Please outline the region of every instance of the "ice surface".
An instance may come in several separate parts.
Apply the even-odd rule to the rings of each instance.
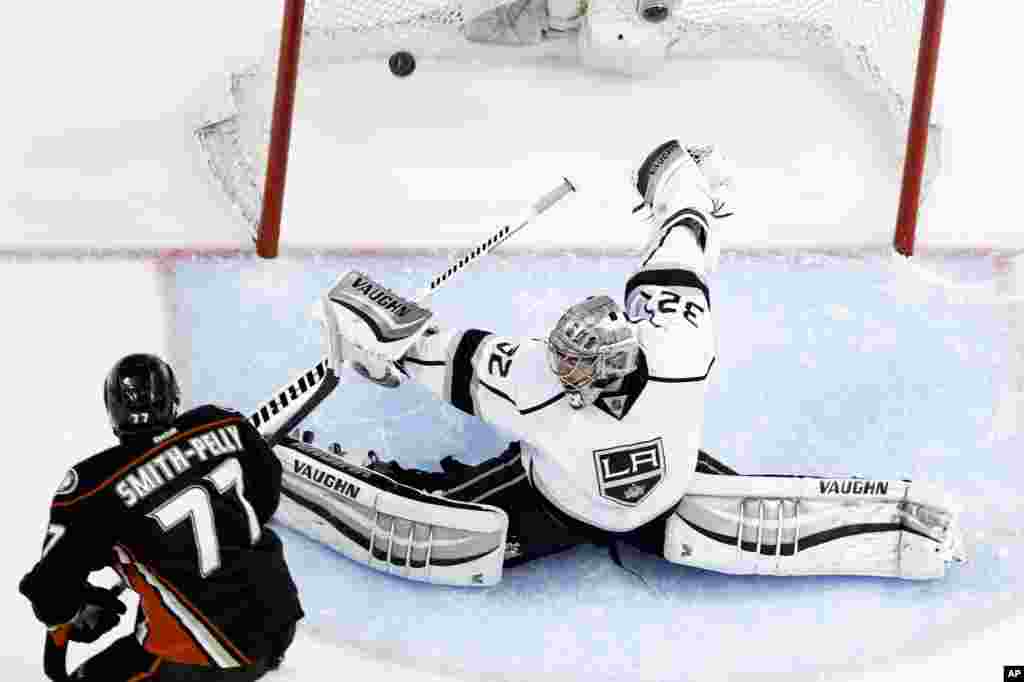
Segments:
[[[933,289],[898,283],[878,263],[839,260],[834,281],[826,276],[834,259],[728,259],[714,291],[722,345],[708,427],[708,447],[741,470],[838,471],[938,477],[969,503],[965,520],[973,560],[944,582],[918,585],[884,580],[731,578],[666,566],[627,553],[625,560],[661,592],[657,596],[590,547],[512,573],[497,592],[428,591],[369,571],[288,533],[288,550],[301,565],[311,620],[276,680],[427,680],[384,661],[415,657],[436,668],[494,669],[486,679],[521,679],[589,665],[620,673],[629,667],[658,679],[715,679],[714,669],[784,670],[788,658],[816,679],[837,679],[824,666],[878,664],[868,679],[999,679],[1002,664],[1020,662],[1020,428],[991,420],[996,398],[1014,371],[1004,322],[1008,309],[948,305]],[[11,32],[0,48],[10,64],[8,85],[24,102],[4,110],[0,248],[25,254],[52,249],[79,254],[112,248],[223,247],[246,239],[206,177],[193,147],[190,118],[200,106],[196,85],[259,51],[281,11],[281,0],[184,0],[160,5],[19,3],[11,19],[30,30]],[[190,397],[252,404],[319,355],[315,327],[304,317],[309,300],[342,264],[332,259],[255,266],[246,262],[181,263],[175,270],[76,259],[0,261],[5,316],[0,407],[6,419],[9,489],[2,499],[8,560],[1,563],[4,649],[0,653],[3,680],[40,680],[41,629],[13,585],[38,553],[47,501],[69,462],[111,442],[98,392],[101,375],[117,356],[142,348],[167,351],[183,369]],[[424,244],[423,203],[457,240],[484,215],[506,218],[550,182],[534,165],[562,174],[566,164],[611,180],[619,170],[599,166],[614,146],[616,161],[631,161],[640,137],[723,131],[735,153],[759,169],[750,188],[784,219],[772,191],[800,192],[784,182],[827,170],[833,124],[857,127],[855,121],[819,121],[814,133],[829,144],[800,151],[788,167],[771,160],[780,145],[774,128],[748,114],[763,105],[780,121],[779,96],[708,118],[710,97],[680,107],[660,98],[639,110],[617,111],[614,137],[603,122],[588,131],[594,107],[569,117],[570,159],[554,125],[542,141],[508,136],[494,142],[505,157],[459,169],[451,155],[416,151],[426,137],[402,126],[410,90],[368,68],[365,83],[354,70],[341,84],[350,106],[332,106],[322,82],[314,120],[301,121],[296,141],[318,145],[294,159],[297,180],[291,183],[285,218],[301,243],[335,244],[379,221]],[[939,91],[956,134],[956,175],[942,178],[920,234],[922,244],[1021,249],[1023,232],[1010,207],[1019,188],[1014,136],[1020,112],[1016,89],[993,87],[992,49],[1018,40],[1017,8],[979,3],[949,6]],[[501,258],[463,280],[501,298],[471,304],[444,291],[435,304],[446,317],[507,332],[541,333],[562,301],[597,286],[617,293],[626,262],[610,260],[600,277],[566,257],[564,278]],[[344,423],[338,420],[360,387],[348,383],[314,420],[324,439],[380,444],[404,461],[425,463],[458,448],[486,457],[503,441],[459,416],[412,398],[401,409],[417,412],[432,451],[420,454],[399,431],[401,398],[391,393]],[[728,238],[735,246],[819,245],[836,234],[843,243],[884,243],[892,213],[861,187],[880,184],[844,173],[851,185],[811,187],[797,220],[819,215],[791,233],[783,223],[768,231],[755,203],[745,233]],[[378,192],[359,208],[372,220],[351,221],[352,183],[338,181],[335,127],[356,134],[346,151],[377,164]],[[466,150],[457,112],[446,119],[432,96],[428,103],[450,151],[456,141],[464,160],[489,149]],[[509,79],[504,90],[481,85],[479,112],[508,99],[521,108],[523,90]],[[392,126],[362,150],[374,103],[386,105]],[[992,274],[984,260],[941,264],[945,271],[984,281]],[[412,260],[378,272],[414,287],[420,283]],[[840,195],[863,218],[838,224],[827,199]],[[889,657],[933,652],[941,657],[909,671]],[[163,316],[168,274],[182,277],[175,310]],[[415,194],[416,208],[398,211],[395,186]],[[382,174],[400,149],[411,153],[394,178]],[[167,346],[164,322],[174,327],[184,355]],[[619,207],[603,197],[590,205],[594,216]],[[984,629],[1016,609],[1009,628]],[[433,83],[465,83],[424,69]],[[668,114],[652,129],[646,125],[656,108]],[[442,636],[426,627],[463,626]],[[519,320],[509,318],[509,302],[522,307]],[[534,161],[508,163],[524,149]]]
[[[483,592],[423,585],[379,574],[285,530],[286,542],[313,624],[368,651],[429,670],[457,669],[491,678],[644,680],[719,679],[733,673],[803,672],[808,676],[939,650],[1003,618],[1024,599],[1024,569],[1012,558],[1024,549],[1024,536],[1014,523],[1022,493],[1017,438],[992,438],[994,403],[1005,386],[1009,346],[1005,310],[949,303],[939,289],[909,286],[883,257],[728,255],[710,287],[720,349],[708,400],[705,447],[742,473],[790,473],[922,479],[940,482],[964,503],[969,562],[940,582],[914,583],[888,579],[731,577],[675,566],[625,550],[625,564],[642,578],[615,566],[602,548],[584,547],[510,571],[500,586]],[[191,329],[193,394],[235,405],[254,405],[321,354],[320,330],[308,316],[309,304],[349,267],[369,271],[397,290],[413,292],[446,262],[442,257],[320,258],[311,263],[201,260],[177,265],[179,324]],[[633,258],[562,256],[494,256],[431,301],[440,321],[514,335],[541,336],[568,304],[601,292],[620,298]],[[308,421],[322,442],[372,448],[409,466],[432,467],[447,453],[473,463],[498,454],[507,439],[479,422],[437,402],[417,386],[389,392],[346,373],[343,384]],[[930,264],[965,281],[986,281],[996,276],[988,260],[964,257]]]

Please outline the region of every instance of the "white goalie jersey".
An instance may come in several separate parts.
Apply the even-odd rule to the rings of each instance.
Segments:
[[[636,326],[642,352],[637,370],[601,393],[593,405],[578,410],[571,407],[563,387],[548,367],[546,339],[510,338],[475,329],[438,331],[422,338],[403,359],[403,371],[452,405],[518,437],[522,441],[523,464],[533,486],[564,513],[598,528],[615,532],[630,531],[677,505],[691,481],[702,436],[706,382],[715,360],[710,297],[704,279],[704,257],[691,230],[681,226],[655,234],[636,273],[625,283],[626,312]]]

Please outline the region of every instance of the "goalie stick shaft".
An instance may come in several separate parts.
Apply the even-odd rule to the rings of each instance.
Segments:
[[[417,297],[417,302],[421,302],[435,291],[443,286],[459,273],[520,231],[541,214],[556,204],[576,189],[569,179],[563,177],[562,181],[533,204],[522,219],[517,223],[503,226],[486,239],[468,251],[455,261],[448,269],[431,279],[426,288]]]
[[[325,356],[315,365],[301,374],[275,393],[273,397],[259,404],[248,419],[271,445],[301,420],[338,385],[338,368],[331,367],[330,359]],[[534,202],[517,223],[502,226],[488,238],[468,251],[446,270],[430,280],[428,284],[416,297],[416,302],[421,303],[435,291],[445,285],[472,264],[530,224],[534,219],[577,189],[568,178],[563,177],[559,184]],[[268,433],[272,418],[287,407],[290,401],[298,399],[309,391],[315,389],[316,393],[299,414],[293,416],[283,427],[279,427]]]

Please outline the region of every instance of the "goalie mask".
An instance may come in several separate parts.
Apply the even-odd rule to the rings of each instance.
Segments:
[[[180,389],[172,368],[158,357],[146,354],[134,354],[122,358],[111,370],[104,383],[104,401],[115,435],[122,438],[138,435],[148,435],[168,428],[176,418],[180,401]]]
[[[638,365],[639,344],[633,327],[620,307],[608,296],[591,297],[567,310],[550,333],[547,346],[549,367],[569,394],[570,404],[574,409],[580,409],[592,403],[604,388],[634,371]]]

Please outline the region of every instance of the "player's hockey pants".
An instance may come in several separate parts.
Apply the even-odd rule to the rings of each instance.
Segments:
[[[180,664],[162,659],[144,650],[132,634],[117,640],[110,646],[84,662],[71,676],[72,680],[90,682],[182,682],[254,682],[279,665],[295,634],[294,624],[289,630],[283,633],[276,651],[244,668],[236,669],[222,669]]]

